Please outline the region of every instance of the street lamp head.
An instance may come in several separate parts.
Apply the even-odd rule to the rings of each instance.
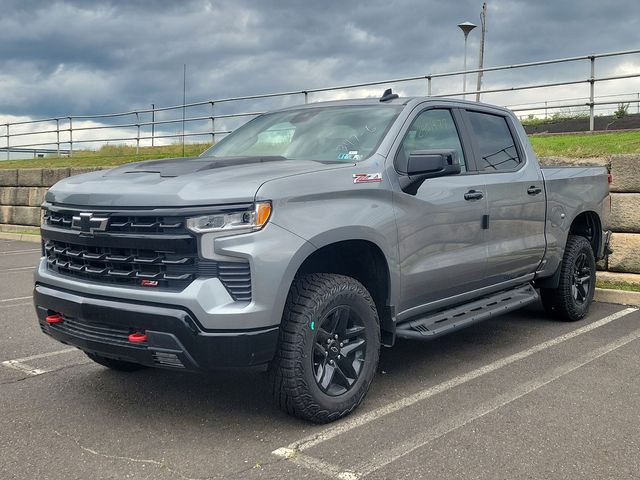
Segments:
[[[475,28],[478,26],[468,21],[458,24],[457,26],[463,31],[465,38],[468,36],[469,32],[470,32]]]

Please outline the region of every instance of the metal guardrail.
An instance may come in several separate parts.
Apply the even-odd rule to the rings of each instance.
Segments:
[[[492,94],[502,92],[514,92],[583,84],[589,85],[589,96],[582,102],[565,103],[553,105],[548,102],[543,108],[539,104],[520,104],[514,111],[521,112],[580,107],[589,107],[590,131],[594,129],[595,107],[619,104],[621,100],[596,100],[595,85],[601,82],[608,82],[640,77],[640,71],[633,73],[596,77],[596,60],[600,59],[640,54],[640,49],[630,50],[555,59],[501,66],[398,78],[329,87],[215,99],[199,102],[163,107],[155,107],[111,114],[78,115],[30,120],[1,124],[5,131],[0,140],[5,139],[0,151],[6,152],[8,160],[12,152],[52,153],[59,155],[73,155],[74,147],[80,144],[98,144],[108,142],[135,142],[137,153],[142,141],[150,141],[151,146],[155,145],[156,140],[177,138],[181,139],[206,136],[213,144],[217,136],[230,133],[228,128],[216,129],[221,120],[255,116],[261,113],[256,111],[216,114],[216,105],[246,101],[301,96],[306,104],[312,94],[349,90],[359,88],[420,81],[425,81],[426,96],[443,97],[465,96],[469,94]],[[466,91],[455,91],[433,94],[433,85],[436,80],[476,73],[499,72],[575,62],[588,62],[589,72],[587,77],[574,78],[569,80]],[[186,131],[184,125],[207,122],[206,131]],[[161,112],[182,112],[182,117],[157,120],[156,116]],[[85,132],[97,132],[118,130],[114,136],[103,134],[96,137],[86,137]],[[180,134],[164,130],[157,131],[157,127],[163,128],[178,125],[184,129]],[[208,114],[186,115],[187,110],[206,107]],[[635,100],[624,100],[624,103],[637,103],[640,107],[640,97]],[[123,123],[109,123],[124,117],[129,120]],[[89,121],[99,121],[98,125],[83,125]],[[144,127],[150,127],[150,133],[143,132]],[[132,130],[133,134],[129,135],[121,132]],[[37,125],[47,125],[39,131]],[[28,141],[19,142],[23,138]]]

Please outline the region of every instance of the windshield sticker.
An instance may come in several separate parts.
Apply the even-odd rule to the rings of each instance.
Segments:
[[[363,183],[382,182],[382,173],[378,172],[379,173],[367,173],[353,174],[353,180],[354,184]]]
[[[353,151],[343,152],[338,155],[338,160],[358,160],[362,159],[362,155],[358,154],[358,150],[351,150]]]

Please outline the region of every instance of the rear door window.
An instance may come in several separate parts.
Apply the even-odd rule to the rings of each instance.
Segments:
[[[505,117],[481,112],[467,111],[468,116],[476,142],[479,148],[477,163],[478,169],[488,172],[492,171],[511,170],[517,169],[522,162],[515,144],[515,142],[510,130]]]

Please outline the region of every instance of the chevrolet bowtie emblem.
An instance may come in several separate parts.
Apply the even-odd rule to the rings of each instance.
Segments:
[[[96,231],[105,231],[107,227],[108,222],[108,218],[104,217],[94,217],[93,213],[83,212],[76,216],[72,216],[72,228],[75,229],[92,234]]]

